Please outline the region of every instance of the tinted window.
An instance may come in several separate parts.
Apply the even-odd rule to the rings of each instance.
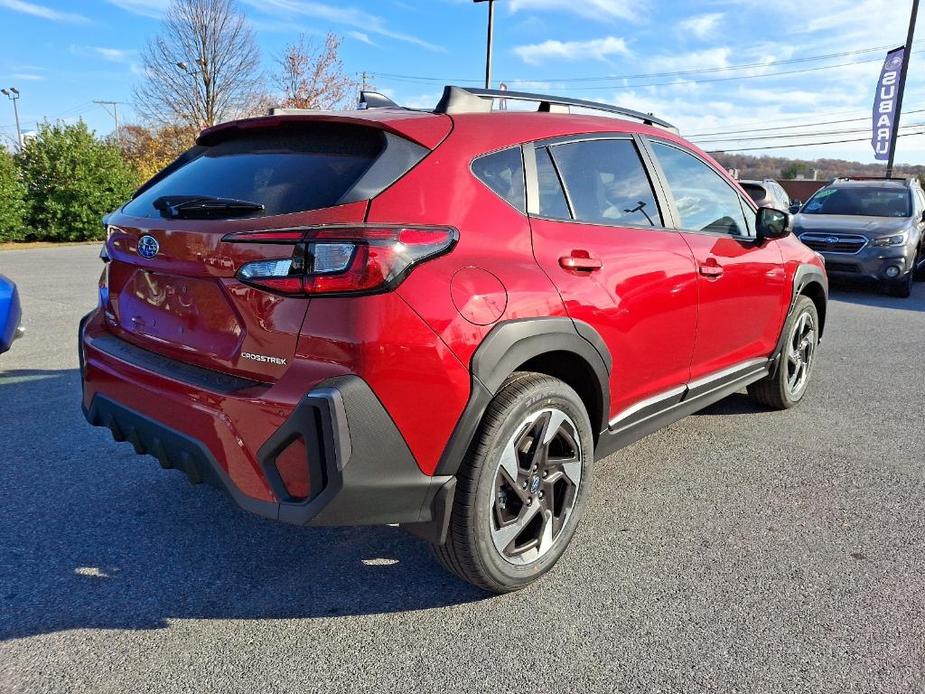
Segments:
[[[161,215],[153,203],[163,196],[204,196],[240,199],[265,205],[261,215],[275,215],[322,208],[336,204],[373,163],[384,147],[384,137],[381,132],[370,128],[326,124],[322,126],[280,127],[251,132],[202,148],[202,152],[145,190],[125,207],[125,214],[153,217]]]
[[[741,185],[754,202],[759,203],[767,197],[767,191],[763,187],[756,184],[745,183]]]
[[[887,217],[911,217],[911,200],[909,191],[900,188],[868,187],[852,186],[844,187],[830,186],[817,191],[802,209],[800,213],[811,214]]]
[[[653,143],[653,148],[657,155],[675,199],[683,229],[741,235],[749,235],[738,193],[714,169],[696,157],[677,148],[660,143]]]
[[[536,154],[539,196],[539,215],[546,218],[570,220],[571,216],[565,196],[557,173],[546,148],[536,149]]]
[[[477,177],[497,194],[520,211],[525,212],[525,191],[524,174],[521,147],[516,147],[477,158],[472,165],[472,171]]]
[[[575,219],[586,222],[610,224],[624,224],[644,226],[661,226],[662,222],[653,191],[633,142],[629,140],[592,140],[555,146],[550,149],[568,192]]]

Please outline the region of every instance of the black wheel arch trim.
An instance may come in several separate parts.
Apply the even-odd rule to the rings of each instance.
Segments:
[[[771,377],[776,375],[781,353],[786,337],[786,326],[800,296],[805,296],[807,288],[814,284],[820,286],[827,306],[829,292],[828,279],[825,272],[815,265],[810,263],[804,263],[799,265],[794,273],[792,285],[792,292],[788,310],[781,327],[781,333],[771,358],[772,362],[770,372]],[[821,340],[825,325],[825,317],[827,312],[824,305],[820,311],[819,340]]]
[[[534,358],[556,352],[568,352],[581,359],[596,377],[600,407],[601,421],[591,423],[597,433],[607,430],[610,398],[609,380],[612,369],[612,357],[602,337],[589,324],[563,317],[541,317],[510,320],[498,324],[489,332],[473,355],[470,365],[472,385],[469,399],[446,446],[438,464],[435,474],[440,476],[455,475],[472,442],[487,407],[506,379],[522,365]]]

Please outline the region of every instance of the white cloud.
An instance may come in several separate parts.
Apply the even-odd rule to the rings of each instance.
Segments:
[[[91,23],[88,18],[79,14],[59,11],[45,6],[21,0],[0,0],[0,6],[11,10],[32,16],[53,21],[72,23]]]
[[[618,55],[630,55],[625,41],[621,38],[611,36],[587,41],[570,41],[548,40],[538,44],[518,46],[514,48],[514,52],[527,64],[538,65],[549,59],[575,61],[592,59],[597,60],[606,60],[609,56]]]
[[[356,40],[371,46],[376,46],[377,44],[373,42],[367,33],[359,31],[352,30],[347,32],[347,35]]]
[[[29,73],[15,73],[10,76],[15,80],[26,81],[41,81],[45,80],[45,76]]]
[[[128,64],[134,61],[137,57],[138,51],[134,49],[122,49],[109,47],[70,45],[70,52],[78,56],[98,58],[115,63]]]
[[[169,5],[169,0],[107,0],[112,4],[132,13],[151,18],[157,19],[161,18]]]
[[[724,17],[724,13],[709,13],[700,15],[693,16],[681,21],[678,26],[681,31],[687,35],[692,35],[697,38],[703,40],[707,39],[713,36]]]
[[[511,12],[526,11],[561,11],[573,13],[585,17],[598,20],[605,19],[612,20],[616,19],[635,20],[639,19],[645,10],[647,3],[639,0],[510,0],[509,7]]]
[[[388,26],[383,18],[353,7],[331,5],[313,0],[244,0],[245,3],[264,13],[286,19],[298,17],[306,17],[352,27],[364,33],[378,35],[413,44],[434,52],[445,52],[445,48],[411,35],[395,31]]]
[[[656,55],[648,60],[648,66],[654,70],[664,72],[683,71],[699,69],[707,69],[728,67],[730,63],[729,59],[733,51],[728,47],[719,47],[705,50],[665,55]]]
[[[120,49],[103,47],[93,47],[92,50],[98,55],[104,59],[113,62],[123,63],[131,61],[137,53],[137,51],[133,50]]]

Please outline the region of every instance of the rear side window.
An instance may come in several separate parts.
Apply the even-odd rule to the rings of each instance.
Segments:
[[[761,186],[754,184],[746,184],[741,185],[755,203],[759,203],[767,197],[767,191]]]
[[[663,226],[653,190],[633,141],[615,140],[594,140],[558,145],[550,149],[569,195],[575,220],[609,225]]]
[[[525,212],[525,183],[522,152],[520,146],[483,156],[475,160],[472,165],[473,174],[498,195],[521,212]]]
[[[673,194],[681,220],[681,229],[746,236],[750,236],[738,193],[714,169],[698,158],[675,147],[655,141],[652,146],[659,160]]]
[[[227,138],[211,145],[197,148],[200,152],[143,191],[123,209],[126,214],[144,217],[159,217],[162,213],[157,200],[187,196],[198,196],[241,200],[255,203],[264,207],[256,216],[278,215],[323,208],[347,201],[343,199],[368,173],[373,176],[373,166],[391,143],[382,131],[368,127],[323,123],[313,124],[297,123],[239,133],[232,131]],[[424,155],[409,157],[406,151],[397,157],[404,160],[402,174]],[[399,138],[391,138],[403,144],[390,150],[426,150]]]
[[[559,176],[551,159],[548,149],[542,148],[536,150],[536,158],[538,182],[539,216],[552,219],[570,220],[572,219]]]

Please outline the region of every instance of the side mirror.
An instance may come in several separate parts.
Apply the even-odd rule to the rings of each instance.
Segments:
[[[793,226],[792,217],[790,214],[771,208],[763,207],[758,210],[756,227],[757,237],[759,241],[783,238],[790,234]]]
[[[802,206],[802,201],[798,200],[792,200],[788,211],[792,214],[797,214]]]

